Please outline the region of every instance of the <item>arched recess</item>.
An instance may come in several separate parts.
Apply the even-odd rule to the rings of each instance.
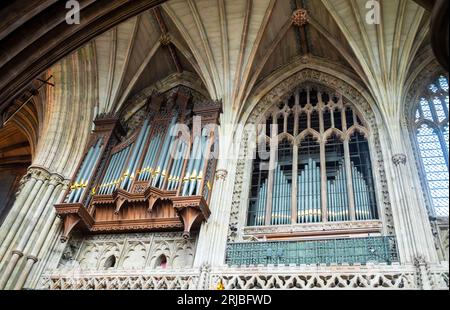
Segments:
[[[42,114],[38,112],[42,110],[42,102],[45,98],[46,91],[43,91],[39,94],[34,95],[27,91],[10,109],[10,111],[15,111],[8,114],[4,125],[0,127],[0,225],[6,217],[16,198],[16,193],[20,187],[22,177],[26,175],[28,167],[30,166],[34,157],[39,135],[39,130],[42,123]]]
[[[255,125],[260,124],[261,119],[271,108],[277,102],[287,102],[294,91],[300,87],[308,84],[315,85],[331,90],[336,93],[342,95],[343,104],[352,106],[359,115],[363,115],[364,123],[371,137],[368,144],[372,156],[373,172],[377,205],[377,211],[383,226],[382,233],[388,235],[395,234],[390,203],[390,197],[387,185],[386,175],[377,123],[376,113],[378,113],[369,95],[363,91],[358,91],[358,83],[353,81],[348,82],[340,78],[340,74],[334,74],[307,68],[303,68],[280,82],[280,76],[275,76],[276,80],[264,82],[267,87],[262,88],[262,94],[256,92],[252,97],[254,101],[247,106],[240,118],[242,123]],[[239,151],[240,155],[236,169],[236,176],[230,223],[230,227],[238,229],[230,229],[228,237],[230,242],[242,240],[245,236],[256,231],[245,226],[245,215],[247,211],[249,182],[252,169],[252,161],[248,155],[253,152],[254,148],[248,135],[244,135]],[[350,128],[351,134],[355,134],[359,130]],[[297,229],[292,225],[293,230]],[[353,124],[355,128],[358,124]]]

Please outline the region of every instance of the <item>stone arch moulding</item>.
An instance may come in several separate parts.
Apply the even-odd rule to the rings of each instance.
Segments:
[[[299,87],[305,84],[310,84],[329,89],[342,95],[344,103],[349,103],[362,115],[369,128],[371,137],[369,144],[373,162],[374,178],[376,186],[376,196],[380,213],[380,219],[383,223],[383,233],[389,235],[395,235],[392,215],[390,195],[388,189],[384,160],[376,118],[376,112],[372,108],[367,94],[364,95],[349,83],[331,74],[312,69],[303,69],[287,78],[267,92],[257,104],[244,111],[245,118],[240,121],[246,124],[257,124],[261,118],[274,104],[283,100],[285,96],[289,95]],[[242,241],[248,204],[248,193],[250,186],[250,179],[252,160],[248,160],[248,155],[252,150],[248,136],[244,136],[239,149],[240,154],[236,167],[236,176],[230,215],[230,226],[228,234],[228,242]],[[277,226],[270,228],[277,233]]]

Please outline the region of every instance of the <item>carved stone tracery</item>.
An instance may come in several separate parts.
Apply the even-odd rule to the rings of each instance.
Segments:
[[[393,235],[394,231],[390,198],[387,183],[383,154],[375,115],[369,103],[360,92],[350,85],[339,79],[326,73],[310,69],[305,69],[285,80],[266,94],[263,98],[252,111],[246,123],[257,125],[275,103],[283,101],[290,96],[295,89],[309,83],[319,88],[332,89],[343,96],[345,105],[349,103],[353,106],[363,115],[372,135],[371,141],[373,156],[372,160],[376,163],[374,166],[374,171],[377,175],[378,183],[377,187],[380,194],[379,198],[381,207],[380,211],[384,213],[385,224],[387,233]],[[247,202],[242,200],[243,192],[250,187],[245,183],[249,181],[247,176],[251,169],[251,161],[242,158],[249,158],[250,147],[249,142],[248,135],[245,135],[242,140],[240,150],[240,158],[237,163],[236,172],[235,185],[233,193],[232,206],[230,216],[230,228],[228,234],[228,242],[237,241],[238,231],[241,229],[240,224],[241,212],[245,212],[246,208],[242,206]]]

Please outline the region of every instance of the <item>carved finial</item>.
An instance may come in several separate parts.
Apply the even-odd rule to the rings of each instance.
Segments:
[[[292,20],[292,22],[295,26],[300,27],[307,25],[310,21],[309,19],[308,12],[305,10],[303,9],[299,9],[295,11],[294,12],[291,18]]]
[[[165,33],[161,35],[160,40],[161,45],[166,46],[170,45],[171,43],[171,38],[169,34]]]

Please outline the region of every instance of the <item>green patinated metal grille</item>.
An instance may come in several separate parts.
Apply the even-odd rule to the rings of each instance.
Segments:
[[[325,264],[351,264],[384,263],[391,264],[395,262],[399,262],[398,253],[395,237],[389,236],[385,237],[354,238],[350,239],[334,239],[314,241],[297,241],[232,243],[228,244],[226,262],[230,266],[269,265],[300,265],[304,264],[308,265]]]

